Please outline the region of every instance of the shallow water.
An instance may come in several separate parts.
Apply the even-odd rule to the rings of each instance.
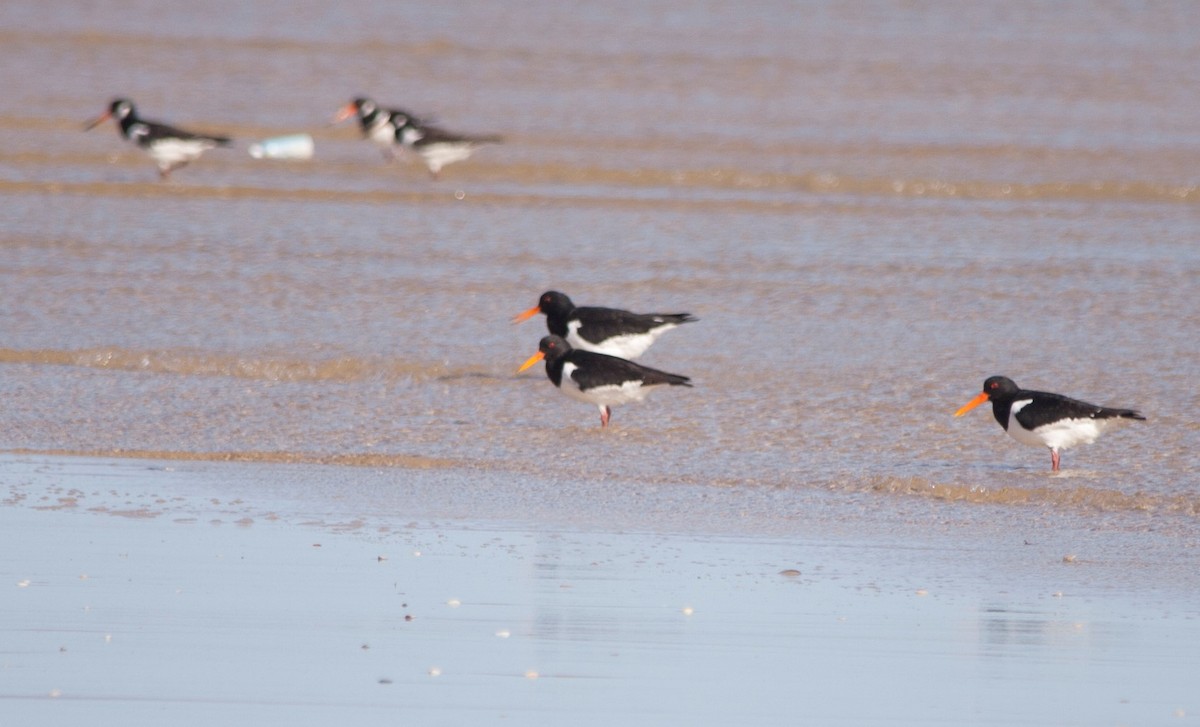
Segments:
[[[980,506],[960,522],[1023,529],[1031,518],[1111,531],[1165,532],[1192,559],[1198,542],[1200,259],[1200,176],[1198,8],[1188,5],[972,3],[969,7],[847,6],[640,3],[587,10],[538,2],[441,7],[353,3],[211,3],[190,7],[117,2],[43,5],[11,2],[0,9],[0,54],[10,74],[0,106],[0,227],[2,450],[321,462],[538,479],[550,490],[563,484],[754,487],[798,494],[833,492],[819,516],[886,529],[909,500],[952,500]],[[560,396],[539,373],[514,374],[544,332],[539,323],[509,324],[547,288],[563,289],[581,303],[696,314],[701,321],[667,335],[642,361],[695,379],[695,389],[656,392],[645,404],[617,409],[611,431],[599,431],[596,411]],[[1025,386],[1142,410],[1150,419],[1064,454],[1064,475],[1051,478],[1047,453],[1009,441],[983,408],[960,420],[950,414],[998,372]],[[358,92],[431,115],[450,128],[506,137],[433,181],[413,163],[386,164],[352,126],[326,127],[335,110]],[[114,95],[130,95],[147,117],[238,136],[236,150],[217,150],[160,184],[149,160],[106,127],[79,131]],[[293,164],[252,160],[244,151],[250,141],[303,130],[317,137],[317,159]]]
[[[53,725],[146,720],[169,713],[173,724],[353,723],[544,723],[656,725],[685,719],[696,724],[821,722],[863,725],[990,724],[1194,724],[1196,712],[1196,565],[1173,557],[1146,568],[1171,538],[1155,532],[1104,533],[1032,523],[1022,544],[1001,526],[973,528],[965,540],[953,505],[925,502],[937,519],[917,523],[914,502],[901,502],[892,519],[869,529],[824,514],[844,493],[806,493],[802,511],[786,512],[798,493],[700,485],[632,486],[619,493],[581,484],[557,493],[540,482],[498,481],[491,473],[380,470],[300,464],[177,462],[0,456],[0,570],[5,608],[0,610],[0,705],[17,722]]]

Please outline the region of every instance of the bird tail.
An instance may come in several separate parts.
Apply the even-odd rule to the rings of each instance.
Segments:
[[[699,319],[689,313],[678,313],[676,314],[649,314],[654,318],[660,319],[665,322],[679,324],[698,321]]]
[[[644,375],[644,380],[647,385],[653,385],[666,384],[674,386],[680,386],[693,387],[689,377],[666,372],[659,370],[646,367],[641,367]]]
[[[1104,408],[1096,415],[1100,418],[1111,419],[1125,419],[1145,421],[1146,417],[1139,412],[1131,409],[1118,409]]]

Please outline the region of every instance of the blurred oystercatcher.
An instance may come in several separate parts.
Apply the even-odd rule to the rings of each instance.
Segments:
[[[502,143],[502,138],[497,135],[470,136],[453,133],[409,118],[404,124],[397,124],[395,138],[400,144],[413,150],[421,156],[433,178],[437,179],[442,168],[448,164],[468,159],[479,147],[485,144]]]
[[[1012,438],[1024,444],[1049,447],[1052,458],[1052,471],[1060,471],[1060,450],[1094,441],[1108,429],[1131,420],[1145,420],[1144,416],[1134,410],[1102,407],[1053,393],[1022,390],[1012,380],[1002,376],[993,376],[985,380],[982,392],[955,413],[957,418],[985,401],[992,401],[994,417]]]
[[[611,406],[643,400],[653,387],[661,385],[692,386],[689,377],[673,374],[642,366],[620,358],[572,348],[567,341],[555,334],[541,338],[538,352],[532,356],[519,368],[518,373],[545,359],[547,376],[563,393],[577,400],[596,405],[600,409],[601,427],[607,426],[611,415]]]
[[[400,129],[408,123],[422,123],[413,114],[402,109],[381,107],[372,99],[364,97],[357,97],[341,108],[331,123],[339,123],[357,114],[364,138],[370,139],[383,149],[383,153],[386,159],[391,160],[395,158],[395,147],[403,148],[399,136]]]
[[[564,338],[575,348],[632,360],[643,354],[662,334],[684,323],[699,320],[687,313],[669,314],[638,314],[623,310],[599,307],[576,307],[569,297],[558,291],[547,291],[541,296],[537,305],[515,317],[514,323],[524,321],[539,313],[545,313],[549,332]]]
[[[116,118],[121,134],[147,152],[155,161],[162,179],[168,179],[170,172],[199,158],[205,150],[221,146],[229,146],[233,141],[227,137],[198,134],[186,131],[164,124],[140,118],[132,101],[123,98],[112,101],[108,110],[85,126],[85,132],[111,118]]]

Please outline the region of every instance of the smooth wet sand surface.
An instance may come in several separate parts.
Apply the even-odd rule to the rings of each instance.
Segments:
[[[4,572],[19,609],[6,609],[0,702],[33,722],[76,723],[94,708],[218,721],[482,723],[808,723],[1179,724],[1200,713],[1183,676],[1200,673],[1195,626],[1200,613],[1200,130],[1200,12],[1190,4],[974,3],[962,5],[609,3],[589,9],[532,2],[417,6],[362,3],[10,3],[0,7],[0,56],[8,73],[0,104],[0,435]],[[642,363],[692,377],[696,386],[618,408],[605,432],[594,408],[564,398],[538,369],[515,374],[545,332],[543,322],[509,323],[550,287],[588,304],[697,315],[651,348]],[[993,374],[1101,404],[1140,409],[1149,418],[1063,454],[1063,473],[1051,476],[1048,452],[1012,442],[983,407],[958,420],[951,416]],[[505,136],[433,181],[413,159],[388,164],[351,124],[327,126],[338,107],[362,93],[430,116],[449,129]],[[145,116],[238,139],[160,183],[151,160],[106,126],[81,131],[117,95],[131,96]],[[89,632],[86,590],[120,580],[79,577],[94,553],[101,569],[128,574],[95,644],[62,636]],[[316,158],[299,164],[251,159],[250,142],[299,131],[315,136]],[[408,623],[394,603],[409,592],[422,610]],[[263,558],[235,574],[217,565],[260,552]],[[177,588],[206,594],[199,601],[163,603]],[[148,636],[142,649],[114,650],[133,631]],[[410,654],[396,641],[415,631],[426,646]],[[120,560],[130,549],[155,552],[137,564]],[[444,544],[436,560],[411,555]]]
[[[448,480],[426,472],[302,465],[176,463],[78,458],[5,457],[0,463],[5,482],[0,570],[6,577],[2,703],[17,723],[328,724],[664,724],[1191,724],[1195,719],[1196,563],[1179,564],[1173,581],[1123,576],[1142,567],[1162,572],[1166,539],[1143,533],[1090,534],[1078,528],[1032,524],[1017,534],[979,526],[965,543],[960,522],[976,505],[939,503],[881,530],[872,514],[831,524],[838,497],[698,487],[635,487],[604,495],[583,486],[565,487],[564,502],[545,502],[535,485],[508,484],[479,499],[495,478],[481,473]],[[478,520],[479,500],[516,504],[536,500],[529,520],[499,508]]]

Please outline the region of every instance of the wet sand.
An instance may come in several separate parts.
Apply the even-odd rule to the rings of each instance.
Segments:
[[[951,5],[617,2],[588,8],[533,0],[455,5],[291,2],[164,4],[118,1],[0,4],[0,59],[8,72],[0,106],[0,473],[4,635],[0,711],[40,724],[114,721],[133,713],[198,723],[522,723],[1177,724],[1194,722],[1200,582],[1200,252],[1199,5],[998,1]],[[563,398],[538,370],[516,373],[546,329],[509,320],[553,287],[586,304],[695,314],[700,321],[668,334],[641,360],[697,384],[619,409],[602,432],[594,409]],[[951,416],[991,374],[1102,404],[1140,409],[1149,419],[1067,452],[1056,476],[1045,451],[1011,442],[983,407],[960,420]],[[451,129],[505,137],[434,180],[411,158],[386,164],[352,124],[328,126],[335,110],[362,93],[430,115]],[[81,131],[116,95],[132,96],[145,116],[237,138],[161,183],[149,158],[106,126]],[[315,137],[316,157],[294,163],[250,159],[248,143],[298,131]]]
[[[1200,710],[1195,694],[1197,619],[1195,558],[1179,564],[1178,580],[1127,581],[1130,563],[1171,556],[1153,536],[1033,525],[1023,534],[979,527],[969,544],[956,535],[966,510],[939,504],[886,531],[869,527],[871,513],[835,526],[821,513],[834,497],[777,493],[765,507],[760,493],[699,487],[623,489],[598,498],[594,489],[566,486],[559,502],[547,502],[538,486],[484,473],[448,479],[417,470],[9,456],[0,460],[5,488],[0,546],[4,596],[0,700],[11,720],[48,725],[168,719],[172,724],[494,723],[661,724],[795,723],[898,724],[1191,724]],[[534,519],[516,514],[535,499]]]

